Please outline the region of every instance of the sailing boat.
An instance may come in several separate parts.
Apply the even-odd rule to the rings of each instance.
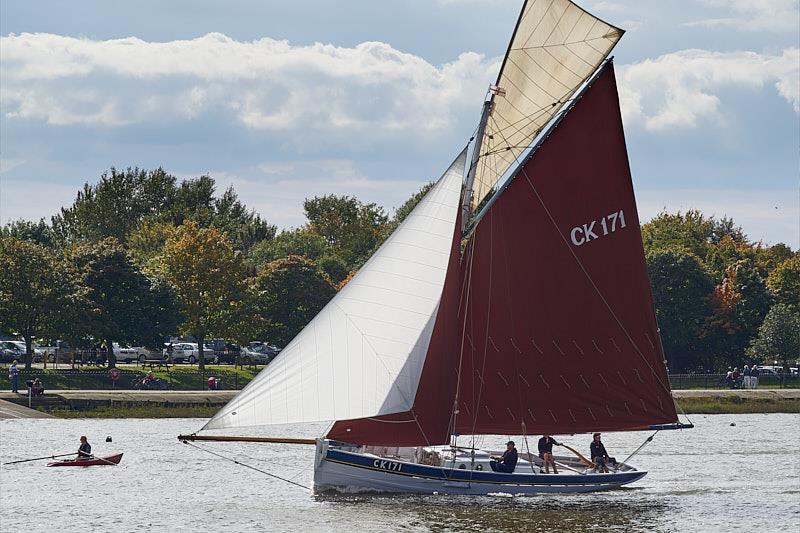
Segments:
[[[513,473],[494,472],[490,467],[490,452],[474,447],[475,435],[521,435],[526,445],[528,435],[691,428],[679,422],[671,395],[648,281],[610,51],[624,33],[566,0],[529,0],[524,4],[496,83],[489,90],[471,153],[465,148],[415,209],[340,292],[255,379],[205,425],[203,430],[330,422],[326,435],[288,439],[198,434],[178,437],[185,440],[246,440],[315,445],[314,490],[479,494],[494,493],[584,492],[613,488],[638,480],[646,474],[623,461],[604,474],[576,458],[559,457],[560,474],[539,474],[541,460],[525,448]]]

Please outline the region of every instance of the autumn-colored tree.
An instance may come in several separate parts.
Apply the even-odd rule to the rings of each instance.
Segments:
[[[252,330],[260,326],[259,316],[251,313],[251,300],[246,281],[245,268],[240,254],[235,252],[230,241],[216,228],[200,228],[195,222],[187,221],[178,228],[175,234],[166,243],[159,261],[159,272],[174,288],[183,310],[185,319],[181,327],[183,333],[194,336],[199,346],[199,368],[205,368],[203,342],[211,336],[224,338],[240,342],[248,340]]]
[[[26,343],[26,368],[30,369],[32,361],[32,343],[34,339],[55,333],[60,321],[69,315],[73,304],[81,299],[81,290],[77,285],[71,269],[59,257],[40,245],[10,237],[0,237],[0,329],[22,335]]]
[[[329,278],[318,270],[314,263],[303,257],[291,256],[271,262],[253,279],[253,289],[255,293],[259,313],[269,319],[269,324],[262,332],[263,337],[270,342],[283,346],[291,340],[328,302],[335,295],[336,291]]]
[[[162,222],[154,218],[146,218],[138,228],[128,235],[127,242],[127,248],[132,259],[136,264],[142,268],[147,268],[153,260],[160,256],[167,241],[176,232],[176,227],[168,222]]]
[[[756,334],[759,327],[772,304],[772,299],[758,270],[750,260],[741,260],[728,267],[723,282],[715,288],[712,313],[707,322],[707,327],[704,337],[707,341],[709,348],[717,354],[720,363],[726,365],[736,365],[741,359],[750,341]]]

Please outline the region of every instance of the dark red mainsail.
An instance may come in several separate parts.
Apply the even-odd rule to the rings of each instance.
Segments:
[[[412,410],[401,414],[336,422],[326,437],[351,443],[387,446],[408,446],[447,443],[451,434],[562,434],[597,431],[638,429],[678,421],[667,378],[652,302],[623,131],[613,65],[608,61],[574,106],[519,169],[478,223],[463,253],[459,254],[460,221],[456,223],[447,275],[433,333]]]
[[[652,301],[624,137],[613,65],[609,61],[572,109],[517,172],[476,227],[466,251],[461,276],[469,294],[466,307],[465,348],[462,354],[456,432],[463,434],[573,433],[606,430],[627,430],[678,421],[668,384]]]

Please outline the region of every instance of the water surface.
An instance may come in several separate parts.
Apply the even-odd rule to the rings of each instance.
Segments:
[[[55,532],[100,531],[104,532],[171,531],[561,531],[800,531],[800,416],[771,414],[767,415],[694,415],[695,430],[662,432],[631,462],[650,474],[629,488],[595,494],[473,497],[437,495],[421,496],[311,496],[307,491],[177,442],[176,434],[196,431],[205,421],[197,419],[125,420],[8,420],[0,422],[0,461],[76,451],[80,435],[87,435],[95,453],[125,452],[119,467],[45,468],[45,461],[3,466],[0,470],[0,531]],[[313,447],[238,443],[204,443],[199,446],[268,472],[311,486]],[[621,459],[634,450],[650,433],[603,434],[609,453]],[[590,437],[582,435],[562,439],[568,444],[587,453]],[[485,437],[482,445],[501,450],[504,437]]]

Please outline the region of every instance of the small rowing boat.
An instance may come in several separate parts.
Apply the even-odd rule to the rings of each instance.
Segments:
[[[81,467],[105,465],[116,465],[120,463],[123,453],[102,457],[92,457],[88,459],[77,460],[75,459],[50,462],[45,466],[50,467],[73,466]]]

